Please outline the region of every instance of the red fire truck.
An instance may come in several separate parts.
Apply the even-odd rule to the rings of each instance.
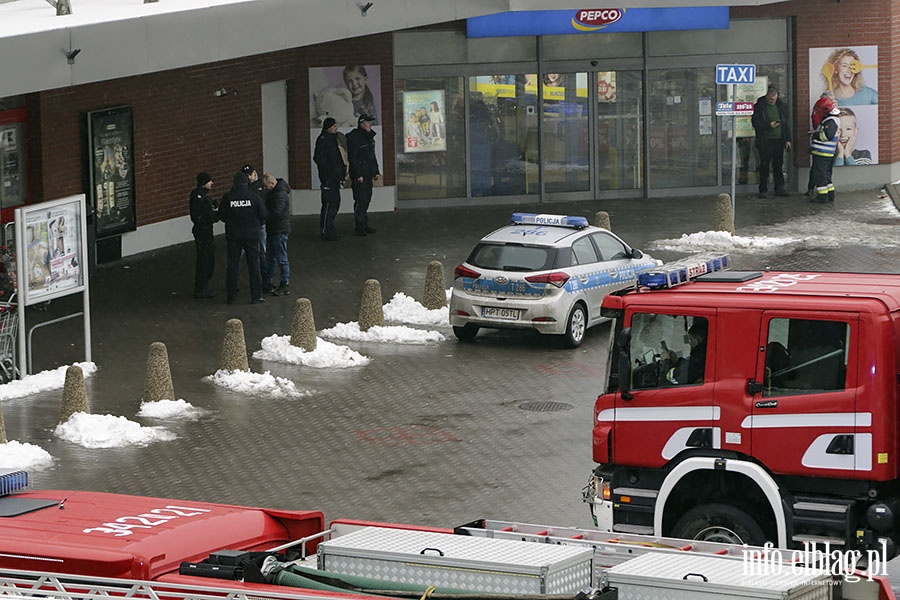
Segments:
[[[643,275],[637,287],[605,297],[602,314],[615,319],[606,390],[595,401],[592,457],[597,464],[585,493],[599,528],[612,531],[759,545],[769,541],[781,548],[802,548],[814,543],[838,551],[878,552],[883,558],[896,556],[900,525],[898,386],[900,379],[900,275],[805,272],[735,271],[727,255],[690,258]]]

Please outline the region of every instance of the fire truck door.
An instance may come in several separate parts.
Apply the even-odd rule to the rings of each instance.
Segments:
[[[715,341],[712,316],[677,315],[656,313],[636,313],[631,316],[631,399],[625,400],[617,393],[615,409],[615,431],[613,437],[613,455],[617,463],[656,468],[662,467],[683,451],[700,448],[719,448],[721,442],[715,423],[719,409],[713,405]]]
[[[775,473],[811,476],[852,478],[856,469],[871,470],[871,432],[871,415],[858,414],[856,410],[856,371],[847,367],[856,363],[859,321],[857,316],[844,313],[768,311],[763,316],[755,381],[750,384],[762,387],[761,392],[751,388],[750,414],[741,423],[742,433],[751,437],[751,454]]]

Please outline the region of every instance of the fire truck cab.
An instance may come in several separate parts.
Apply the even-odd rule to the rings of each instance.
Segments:
[[[900,275],[809,272],[731,271],[728,255],[689,258],[643,275],[637,287],[606,296],[602,314],[615,319],[606,390],[596,399],[593,428],[593,460],[597,464],[586,492],[597,525],[604,530],[760,545],[768,541],[783,549],[829,543],[832,550],[883,550],[888,559],[897,553],[900,489],[898,485],[898,384],[900,380]]]

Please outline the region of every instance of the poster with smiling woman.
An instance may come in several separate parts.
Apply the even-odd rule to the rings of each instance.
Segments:
[[[810,112],[823,93],[832,93],[841,112],[839,116],[841,122],[835,166],[852,166],[878,164],[878,57],[877,46],[856,46],[848,47],[811,48],[809,52]]]

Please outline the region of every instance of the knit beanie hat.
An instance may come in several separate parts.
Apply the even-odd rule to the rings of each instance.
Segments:
[[[196,179],[198,187],[203,187],[209,182],[213,180],[209,173],[204,172],[200,172],[196,174]]]

